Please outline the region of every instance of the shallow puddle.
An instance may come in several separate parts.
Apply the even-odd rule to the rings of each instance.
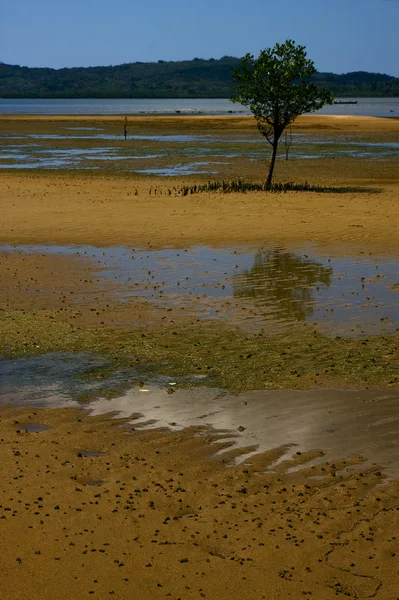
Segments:
[[[107,363],[103,360],[84,353],[69,354],[65,353],[48,353],[43,355],[9,360],[0,360],[0,404],[11,403],[16,406],[23,406],[27,404],[39,407],[52,407],[79,406],[78,400],[98,394],[106,394],[110,389],[114,390],[127,381],[134,381],[138,375],[132,370],[115,371],[111,374],[106,371]],[[106,373],[108,377],[95,378],[97,373]]]
[[[24,139],[47,140],[104,140],[122,141],[125,142],[123,135],[100,133],[93,134],[81,135],[59,134],[5,134],[0,135],[0,138],[5,139]],[[164,142],[175,143],[173,142],[183,143],[199,141],[206,142],[214,142],[219,140],[219,138],[211,136],[181,135],[166,135],[128,135],[128,140]]]
[[[19,427],[19,431],[21,431],[31,433],[38,433],[49,430],[51,428],[50,427],[43,424],[35,423],[31,423],[27,424],[24,424]]]
[[[382,465],[389,476],[399,478],[399,391],[383,390],[264,391],[250,392],[237,396],[221,395],[219,390],[200,388],[189,390],[179,390],[171,397],[166,390],[153,387],[143,400],[136,388],[122,397],[110,400],[96,400],[90,406],[93,415],[99,415],[114,411],[116,418],[127,418],[133,414],[132,427],[150,429],[164,427],[175,430],[191,427],[206,427],[205,436],[209,427],[225,434],[220,436],[217,443],[225,444],[232,443],[234,448],[256,447],[241,455],[239,461],[249,461],[250,455],[285,446],[286,450],[278,460],[275,466],[299,452],[322,450],[323,456],[313,460],[312,464],[321,463],[327,460],[348,459],[363,457],[369,467],[373,465]],[[141,411],[142,417],[136,417]]]
[[[100,395],[88,405],[81,405],[94,416],[109,414],[110,418],[123,418],[125,432],[132,434],[139,429],[167,428],[174,431],[195,427],[199,435],[210,436],[214,440],[216,453],[223,458],[224,452],[236,451],[237,462],[250,462],[253,456],[271,449],[279,449],[275,463],[268,467],[272,469],[300,470],[332,460],[344,460],[358,462],[363,470],[380,467],[390,478],[399,478],[399,390],[255,391],[233,396],[218,389],[199,387],[191,389],[177,389],[170,395],[170,385],[180,381],[166,378],[146,382],[146,393],[138,386],[118,397],[109,399]],[[62,360],[59,375],[52,374],[53,383],[56,387],[51,395],[47,395],[52,380],[44,381],[40,371],[32,372],[30,359],[20,359],[30,386],[30,393],[21,398],[18,394],[18,380],[13,382],[14,389],[0,395],[0,401],[17,406],[41,405],[49,408],[63,406],[80,406],[65,391],[70,388],[70,372],[62,372]],[[322,451],[306,459],[301,465],[284,462],[307,451]],[[93,449],[82,449],[75,453],[82,458],[94,458],[104,456],[103,452]],[[47,358],[43,356],[36,359],[37,364],[42,361],[45,369]],[[101,482],[86,483],[99,486]],[[40,404],[35,398],[43,398]]]
[[[64,128],[68,130],[93,131],[101,131],[102,129],[103,128],[91,127],[66,127]]]
[[[194,162],[188,164],[181,163],[186,157],[197,158],[205,157],[226,159],[245,158],[252,161],[262,159],[268,154],[269,149],[264,139],[258,135],[189,135],[185,134],[153,135],[129,135],[126,141],[122,135],[104,132],[95,128],[65,128],[65,133],[53,134],[0,134],[0,168],[20,169],[25,168],[64,169],[95,169],[99,168],[95,161],[101,161],[101,167],[162,176],[202,174],[215,174],[219,171],[211,167],[205,168],[204,162],[201,170]],[[399,142],[369,142],[350,138],[334,139],[318,136],[312,137],[301,134],[294,134],[288,144],[289,158],[306,159],[352,157],[371,159],[380,158],[388,158],[399,155]],[[170,161],[172,157],[175,163],[165,165],[153,164],[155,159],[164,158]],[[280,145],[278,158],[284,161],[286,149],[283,139]],[[137,160],[146,162],[146,164],[137,164]],[[68,147],[64,147],[63,142],[67,142]]]
[[[119,369],[111,368],[105,360],[85,353],[71,353],[53,352],[30,357],[6,360],[0,360],[0,404],[11,404],[19,407],[28,405],[40,408],[58,408],[88,406],[93,397],[106,397],[117,394],[118,390],[130,388],[133,383],[143,379],[143,372],[133,368]],[[152,376],[152,382],[161,387],[169,386],[170,378],[163,376]],[[179,381],[188,384],[196,381],[201,376],[181,377]],[[19,426],[21,430],[26,426]]]
[[[136,172],[146,174],[153,174],[163,176],[176,176],[196,174],[202,174],[206,173],[211,174],[216,174],[219,172],[206,169],[204,171],[204,167],[211,164],[224,164],[226,163],[214,162],[205,162],[194,162],[186,164],[178,164],[173,166],[162,168],[136,169]]]
[[[202,318],[209,317],[244,321],[249,325],[273,324],[288,325],[297,322],[307,322],[317,325],[325,332],[350,336],[394,332],[399,329],[399,256],[382,257],[368,256],[338,258],[317,252],[309,246],[293,252],[281,247],[264,246],[256,249],[245,247],[220,249],[203,246],[183,249],[146,250],[142,249],[46,246],[0,246],[0,251],[47,253],[78,256],[95,262],[98,276],[122,285],[122,291],[117,297],[123,301],[136,298],[141,298],[159,305],[185,307]]]

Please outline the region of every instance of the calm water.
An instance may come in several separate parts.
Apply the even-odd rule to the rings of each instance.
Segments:
[[[162,250],[131,249],[126,247],[96,248],[89,246],[0,246],[2,252],[48,253],[79,256],[83,260],[89,260],[97,266],[99,276],[122,285],[119,298],[125,301],[139,297],[161,306],[178,306],[204,317],[223,319],[244,320],[247,325],[289,326],[294,323],[305,322],[317,324],[323,331],[351,336],[399,331],[399,260],[397,256],[387,257],[368,256],[338,258],[317,252],[311,246],[292,252],[280,247],[265,246],[258,248],[243,247],[229,248],[192,247],[180,250],[167,248]]]
[[[250,160],[263,160],[268,149],[260,136],[256,134],[239,137],[235,134],[201,135],[129,135],[126,142],[120,134],[107,132],[101,128],[76,130],[78,128],[62,127],[59,133],[0,133],[0,169],[105,169],[152,174],[163,176],[180,176],[203,173],[216,174],[223,172],[224,165],[229,165],[235,158],[244,157]],[[333,137],[307,136],[300,134],[293,134],[289,154],[291,158],[307,159],[352,157],[379,160],[399,155],[399,142],[385,142],[373,143],[363,140],[354,140],[350,135],[340,139],[339,143]],[[282,143],[279,150],[279,157],[285,160],[285,149]],[[173,143],[173,153],[169,150]]]
[[[228,99],[0,99],[0,114],[37,114],[41,115],[52,114],[90,115],[169,114],[206,114],[210,115],[239,114],[249,114],[248,110],[243,106],[231,103]],[[334,114],[366,116],[399,117],[399,98],[350,98],[350,100],[358,100],[358,105],[334,105],[325,107],[318,113],[323,114]]]
[[[390,478],[399,478],[398,412],[399,390],[261,391],[232,396],[220,389],[200,387],[190,390],[177,388],[198,381],[198,374],[181,377],[155,376],[136,367],[114,371],[106,378],[96,377],[97,369],[107,367],[105,360],[86,354],[68,354],[53,353],[40,356],[0,361],[0,404],[12,404],[16,406],[73,407],[84,406],[94,414],[127,418],[126,433],[130,429],[166,427],[175,430],[194,426],[202,428],[205,434],[210,426],[216,439],[215,452],[242,448],[238,461],[246,461],[259,452],[280,447],[277,460],[268,468],[278,470],[299,451],[322,449],[325,454],[316,456],[303,464],[287,463],[288,472],[309,468],[338,457],[348,460],[342,475],[351,473],[362,454],[361,470],[378,464]],[[98,277],[121,283],[122,299],[141,298],[156,304],[175,305],[202,311],[204,316],[229,319],[236,308],[245,320],[270,327],[275,322],[289,326],[296,322],[311,322],[334,334],[354,335],[368,333],[394,332],[399,326],[399,257],[376,257],[365,254],[360,257],[334,257],[308,247],[294,251],[272,246],[226,248],[194,247],[183,249],[144,250],[124,247],[98,248],[87,246],[1,246],[1,252],[33,252],[75,255],[96,265]],[[109,400],[107,392],[134,380],[145,381],[145,387],[135,387]],[[32,429],[42,436],[42,428],[39,422]],[[88,395],[94,399],[88,404],[81,404]],[[174,395],[169,394],[171,385],[176,386]],[[22,422],[14,428],[25,429]],[[212,384],[211,376],[205,377]]]
[[[216,453],[220,456],[232,449],[241,449],[237,462],[252,460],[257,453],[277,448],[275,459],[268,465],[263,463],[263,469],[276,470],[281,468],[293,473],[305,469],[304,474],[313,477],[312,467],[340,457],[347,462],[336,475],[348,475],[357,469],[381,467],[390,479],[399,479],[398,410],[399,390],[258,391],[232,396],[220,389],[200,387],[192,389],[178,389],[179,385],[187,382],[191,378],[145,377],[145,388],[134,387],[119,397],[109,399],[104,396],[108,385],[115,383],[116,374],[98,384],[88,377],[89,371],[102,363],[90,355],[53,353],[35,357],[0,361],[0,404],[53,408],[78,406],[88,409],[92,415],[107,415],[111,418],[125,418],[125,430],[168,428],[175,431],[188,427],[199,427],[205,436],[211,427]],[[41,436],[47,426],[21,422],[14,424],[15,429],[29,430]],[[297,452],[315,451],[315,448],[324,452],[313,452],[306,461],[291,462]],[[94,399],[88,404],[79,404],[79,392],[93,392]],[[81,456],[98,456],[102,453],[80,451]],[[168,392],[176,383],[175,393],[171,396]],[[102,481],[88,481],[92,486]]]

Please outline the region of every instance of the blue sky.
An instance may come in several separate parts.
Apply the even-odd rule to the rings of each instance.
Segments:
[[[340,73],[356,70],[387,73],[399,77],[399,0],[150,0],[146,2],[133,0],[0,0],[0,62],[32,66],[60,67],[106,65],[138,61],[177,60],[200,58],[219,58],[224,55],[242,56],[248,52],[256,55],[261,49],[290,38],[307,47],[309,57],[314,61],[318,70]]]

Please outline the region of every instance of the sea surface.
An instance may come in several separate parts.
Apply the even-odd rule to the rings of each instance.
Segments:
[[[240,114],[251,114],[245,106],[231,103],[228,99],[4,99],[0,99],[0,115],[23,114],[52,115],[58,114],[67,115],[122,115],[145,114],[179,114],[188,115],[192,114],[217,115]],[[357,100],[357,104],[351,105],[346,104],[327,106],[320,110],[318,114],[328,114],[362,116],[389,117],[399,117],[399,98],[340,98],[336,100]]]

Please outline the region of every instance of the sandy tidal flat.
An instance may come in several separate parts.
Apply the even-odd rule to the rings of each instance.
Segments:
[[[166,185],[152,180],[145,182],[130,181],[125,178],[57,175],[46,173],[27,175],[3,175],[0,184],[2,210],[1,237],[3,243],[20,244],[91,244],[99,246],[128,244],[133,246],[148,247],[203,245],[224,245],[256,243],[295,244],[311,241],[316,244],[343,247],[353,245],[368,251],[390,252],[399,250],[398,185],[387,184],[377,193],[371,190],[341,194],[326,194],[289,192],[283,195],[258,193],[221,195],[216,193],[207,193],[186,197],[178,195],[168,196]],[[157,184],[158,194],[149,193]]]
[[[399,569],[398,483],[391,469],[388,482],[383,465],[367,463],[367,454],[333,457],[323,448],[296,449],[286,444],[252,456],[237,466],[235,459],[256,448],[237,449],[224,439],[228,433],[201,426],[174,433],[162,428],[154,431],[75,408],[43,409],[2,405],[0,412],[0,598],[6,600],[169,598],[187,600],[191,598],[267,600],[308,597],[326,600],[337,598],[397,600]],[[203,177],[169,179],[114,172],[3,171],[0,183],[0,241],[4,244],[126,246],[134,255],[134,248],[183,248],[205,244],[216,247],[268,244],[294,249],[309,242],[334,256],[393,255],[399,252],[398,179],[397,159],[393,155],[386,159],[330,158],[278,161],[276,178],[339,187],[331,193],[235,194],[206,193],[182,197],[179,186],[204,181]],[[295,323],[283,337],[264,329],[250,334],[235,322],[201,321],[181,310],[137,300],[122,304],[125,287],[116,278],[105,283],[96,266],[76,256],[47,255],[36,250],[30,254],[2,252],[0,264],[2,291],[0,310],[1,352],[12,359],[56,351],[92,351],[131,368],[171,368],[169,373],[213,378],[234,390],[279,387],[389,387],[399,386],[397,333],[353,339],[322,335],[313,324]],[[398,142],[399,120],[333,117],[303,117],[294,126],[295,133],[330,135],[340,144],[348,135],[372,142]],[[129,133],[168,133],[255,132],[250,118],[136,118],[129,121]],[[58,135],[65,125],[99,126],[120,136],[121,121],[111,117],[17,117],[1,118],[1,133]],[[224,171],[226,178],[244,176],[260,182],[265,174],[265,159],[251,161],[239,156]],[[383,417],[394,422],[395,413]]]

